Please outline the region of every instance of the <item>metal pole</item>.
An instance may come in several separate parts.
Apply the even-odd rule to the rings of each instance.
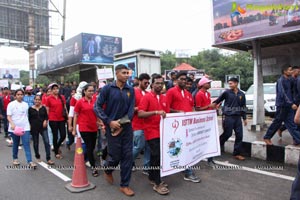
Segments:
[[[256,131],[260,131],[264,128],[265,124],[265,118],[264,101],[263,80],[262,64],[261,51],[260,41],[258,40],[254,40],[256,41],[252,41],[253,50],[254,68],[254,77],[253,82],[254,80],[253,106],[253,123],[251,127],[251,130]]]
[[[66,0],[64,0],[63,9],[63,32],[61,38],[62,41],[65,41],[65,36],[66,22]]]

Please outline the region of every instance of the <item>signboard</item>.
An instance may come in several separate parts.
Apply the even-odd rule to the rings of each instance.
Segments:
[[[209,111],[167,114],[166,118],[161,120],[160,129],[161,168],[161,175],[162,177],[177,173],[186,169],[189,168],[193,169],[193,166],[203,159],[220,155],[219,132],[218,130],[216,110],[212,110]]]
[[[100,35],[84,33],[82,33],[57,45],[50,49],[44,51],[37,55],[37,66],[40,73],[44,73],[62,68],[69,66],[80,64],[113,64],[113,58],[114,54],[122,52],[122,39],[118,37]]]
[[[0,80],[0,88],[4,88],[5,87],[9,88],[9,83],[7,79],[3,79],[5,80]]]
[[[261,0],[239,0],[235,1],[229,0],[213,0],[213,14],[214,36],[214,43],[217,44],[231,43],[262,37],[300,30],[300,5],[299,0],[267,0],[269,1]]]
[[[15,79],[20,79],[20,73],[18,68],[0,68],[0,75],[1,79],[6,79],[10,80]]]
[[[97,74],[98,80],[102,80],[114,78],[112,70],[112,68],[106,68],[102,69],[97,69]]]
[[[199,69],[201,70],[179,70],[182,71],[183,71],[187,73],[187,77],[188,76],[192,74],[194,74],[194,78],[197,79],[201,79],[205,74],[205,70]],[[170,74],[172,71],[179,72],[180,71],[173,70],[165,70],[165,75],[166,79],[165,80],[167,81],[171,79],[171,75]]]
[[[178,58],[191,58],[191,50],[185,49],[178,49],[176,50],[175,51],[175,57]]]
[[[134,79],[137,75],[137,58],[135,57],[131,57],[133,58],[129,58],[120,60],[114,62],[114,70],[117,65],[122,64],[126,65],[129,69],[129,73],[128,84],[132,86],[134,82]],[[115,69],[114,72],[115,74]]]

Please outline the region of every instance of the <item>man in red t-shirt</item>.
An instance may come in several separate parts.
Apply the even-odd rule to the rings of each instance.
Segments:
[[[177,85],[167,91],[167,99],[170,106],[170,107],[171,112],[191,112],[195,109],[193,109],[194,105],[194,101],[192,96],[190,92],[189,92],[184,88],[186,87],[187,73],[182,71],[176,75],[177,83]],[[197,183],[201,182],[200,178],[197,177],[191,169],[186,169],[185,172],[184,180],[189,181],[196,183]]]
[[[161,181],[160,170],[159,171],[160,161],[160,124],[161,116],[164,118],[169,111],[169,108],[167,100],[165,96],[161,94],[162,89],[164,84],[163,79],[160,75],[156,75],[152,77],[152,91],[145,95],[142,99],[139,105],[138,110],[138,117],[145,119],[144,128],[144,135],[147,142],[150,148],[151,153],[150,158],[150,162],[149,179],[154,186],[153,189],[160,194],[164,195],[169,193],[169,191],[166,184]]]
[[[212,80],[207,79],[209,78],[204,77],[199,81],[198,85],[200,88],[195,97],[195,110],[197,111],[201,111],[210,110],[214,109],[214,104],[211,103],[211,96],[209,92],[207,91],[211,88],[211,84],[210,84]],[[208,158],[208,165],[213,168],[217,166],[213,160],[213,157],[209,157],[211,158]]]
[[[144,131],[144,119],[138,117],[138,107],[141,101],[141,100],[146,93],[148,93],[146,90],[149,85],[150,76],[147,73],[143,73],[138,76],[139,81],[139,86],[134,88],[135,96],[135,111],[134,116],[132,121],[133,135],[133,162],[137,158],[140,152],[145,149],[144,154],[144,167],[149,167],[150,157],[150,150],[147,144],[145,144]],[[147,170],[144,169],[143,173],[148,174]],[[133,170],[135,166],[135,164],[134,163],[133,166]]]
[[[4,87],[3,90],[2,94],[3,106],[2,113],[4,126],[5,138],[9,138],[8,131],[8,124],[7,115],[6,111],[7,113],[7,108],[9,103],[14,100],[14,98],[10,93],[10,89],[9,91],[8,87]]]

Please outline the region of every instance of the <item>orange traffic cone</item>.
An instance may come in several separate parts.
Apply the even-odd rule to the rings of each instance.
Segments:
[[[74,169],[72,178],[72,182],[67,184],[65,187],[68,190],[73,193],[77,193],[82,192],[89,190],[94,189],[96,186],[88,181],[87,177],[86,166],[85,166],[83,150],[80,137],[77,137],[76,144],[74,161],[74,165],[75,169]]]

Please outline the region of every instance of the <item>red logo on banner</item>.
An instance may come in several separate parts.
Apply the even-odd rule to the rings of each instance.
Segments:
[[[174,135],[179,126],[179,121],[177,121],[176,118],[172,124],[172,128],[176,129],[174,131]]]

